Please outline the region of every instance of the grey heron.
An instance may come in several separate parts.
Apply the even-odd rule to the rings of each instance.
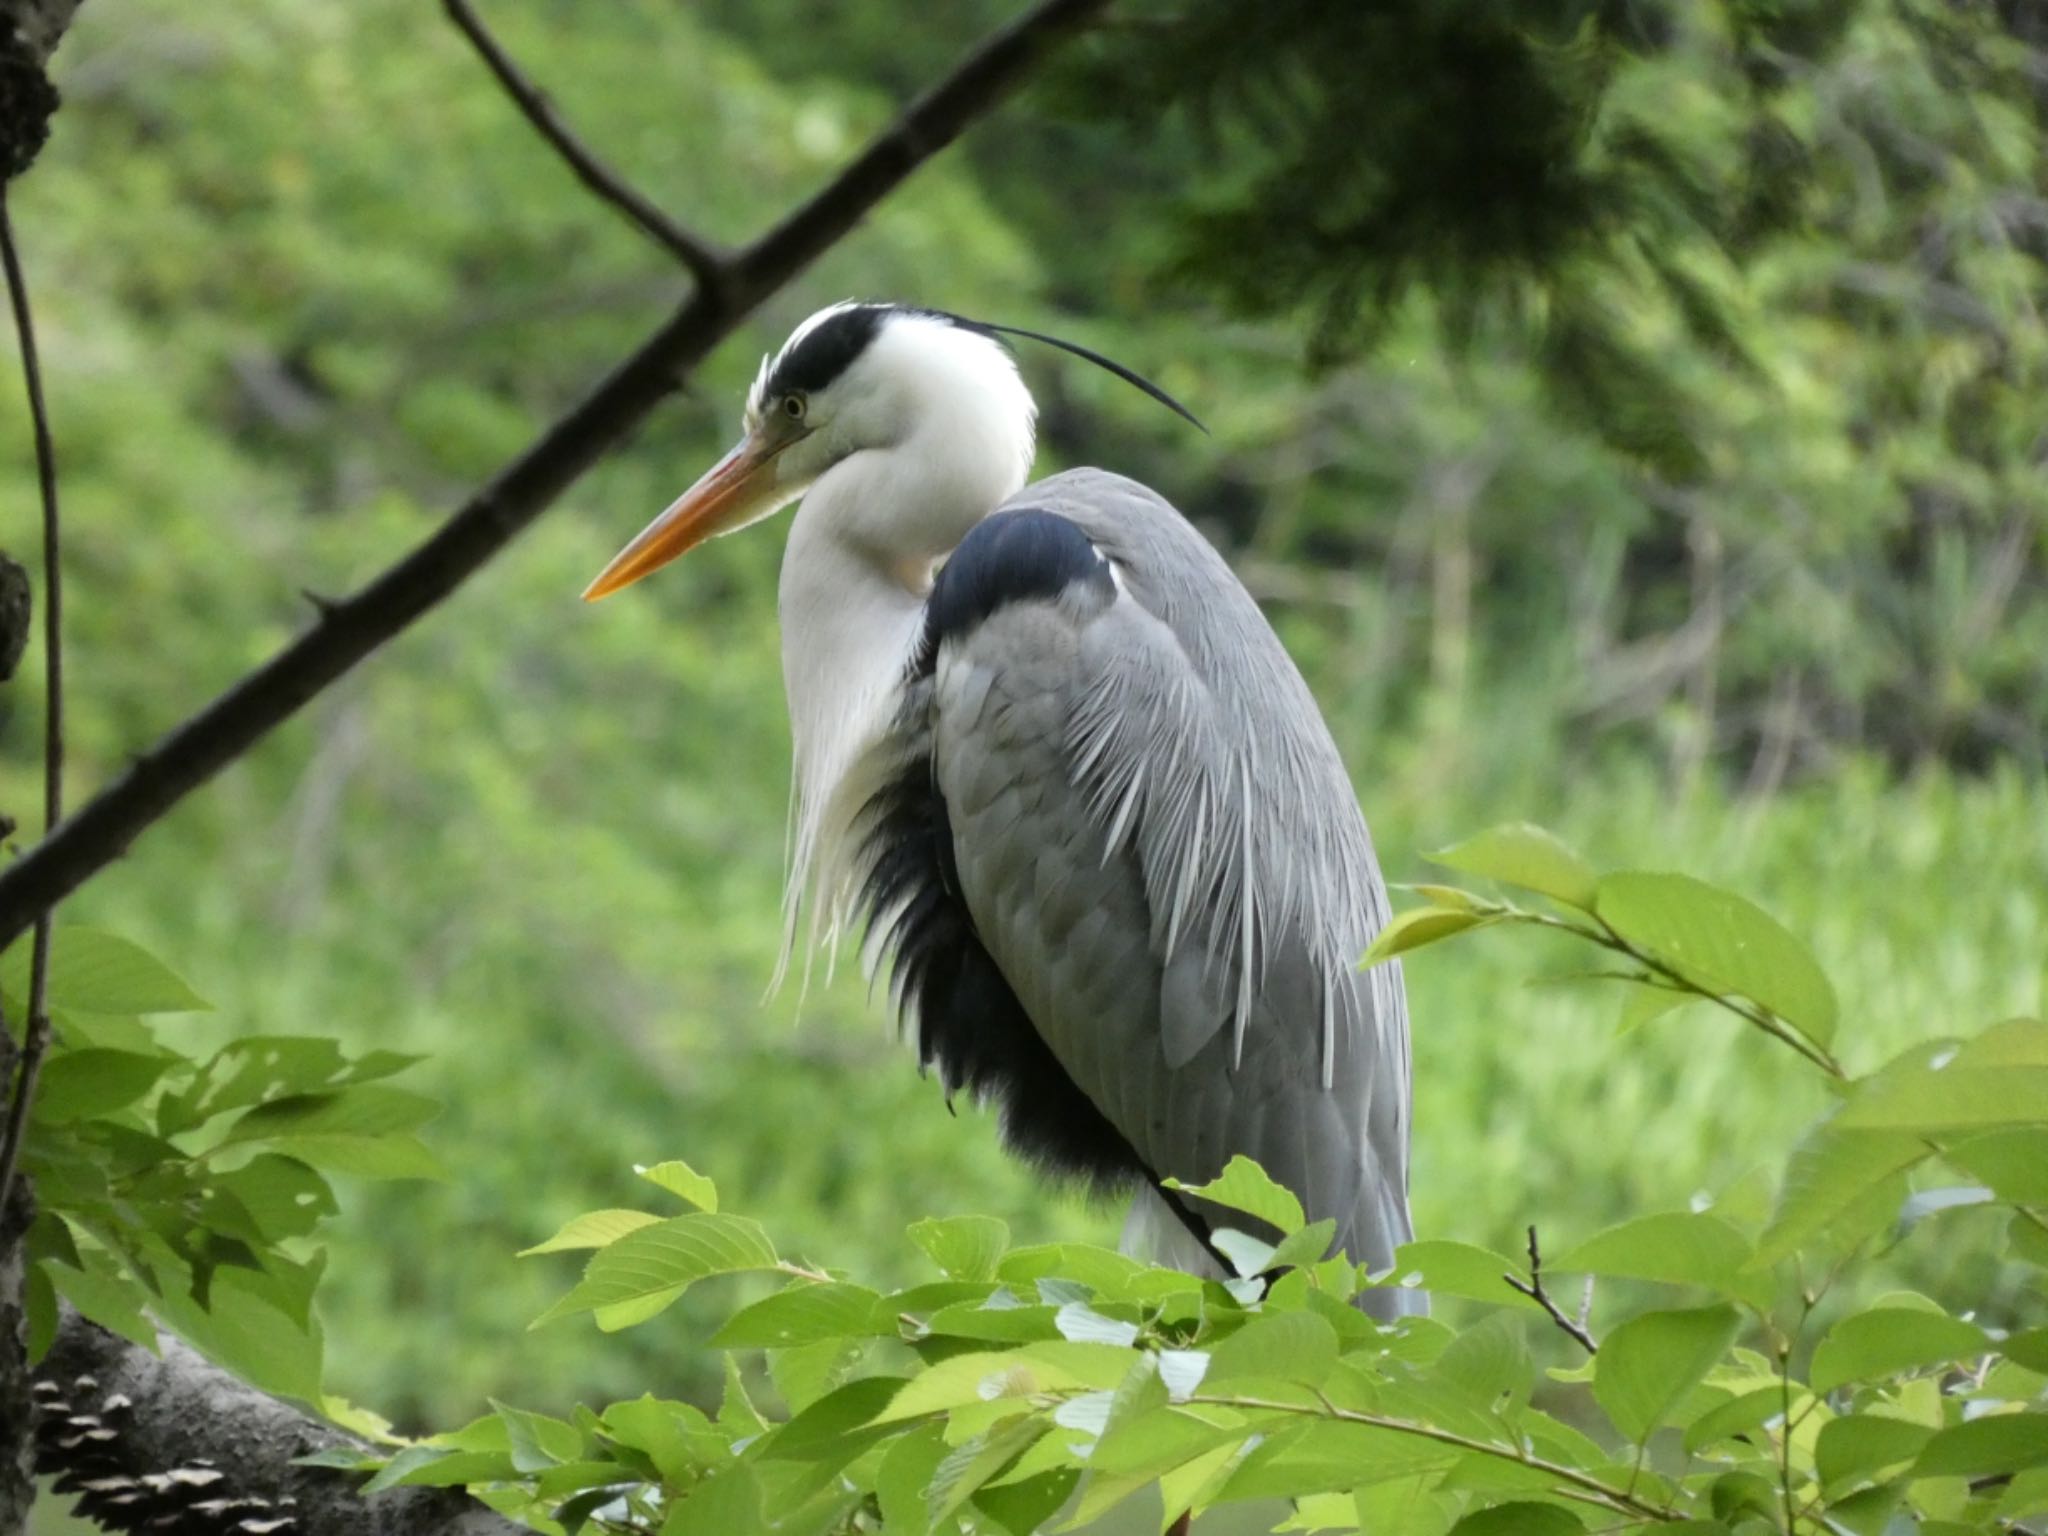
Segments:
[[[997,1102],[1006,1144],[1052,1174],[1136,1192],[1125,1247],[1202,1274],[1218,1272],[1214,1208],[1161,1186],[1164,1178],[1203,1183],[1243,1152],[1298,1195],[1310,1219],[1335,1220],[1334,1250],[1383,1269],[1412,1234],[1408,1203],[1410,1072],[1407,1014],[1398,964],[1358,973],[1356,960],[1388,916],[1385,889],[1347,773],[1309,690],[1255,603],[1214,548],[1166,501],[1140,483],[1090,468],[1026,484],[1035,453],[1035,405],[999,332],[1032,336],[1086,356],[1188,414],[1138,375],[1071,342],[902,305],[846,302],[811,315],[761,367],[745,402],[743,440],[617,555],[584,596],[616,593],[709,537],[739,529],[799,500],[781,569],[778,607],[796,779],[784,951],[812,953],[864,920],[871,963],[889,962],[899,1015],[947,1090]],[[1366,1293],[1371,1310],[1410,1311],[1420,1299],[1393,1287]]]

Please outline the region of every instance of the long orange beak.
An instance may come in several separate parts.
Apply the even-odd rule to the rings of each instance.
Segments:
[[[582,594],[585,601],[597,601],[634,583],[708,539],[752,520],[777,493],[772,450],[765,450],[752,436],[739,444],[614,557]]]

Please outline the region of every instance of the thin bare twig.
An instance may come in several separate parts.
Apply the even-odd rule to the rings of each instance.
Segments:
[[[62,775],[64,758],[61,623],[62,606],[60,525],[55,457],[42,384],[27,288],[14,238],[5,186],[0,184],[0,250],[19,346],[32,426],[41,501],[44,568],[45,723],[44,786],[45,837],[55,829],[62,817]],[[46,1001],[53,903],[42,908],[35,923],[24,1041],[0,1143],[0,1211],[6,1208],[50,1030]]]
[[[569,128],[546,94],[519,68],[477,15],[468,0],[442,0],[447,14],[476,50],[520,111],[593,193],[616,208],[642,232],[669,251],[705,286],[714,286],[724,275],[727,257],[706,240],[685,229],[604,162]]]
[[[1548,1293],[1543,1283],[1537,1229],[1533,1224],[1528,1229],[1528,1252],[1530,1260],[1530,1280],[1526,1284],[1510,1273],[1504,1274],[1502,1278],[1511,1288],[1535,1301],[1548,1314],[1558,1327],[1583,1347],[1589,1354],[1597,1354],[1598,1346],[1582,1319],[1575,1319],[1561,1310]],[[1590,1303],[1590,1288],[1586,1297]]]
[[[968,54],[940,84],[914,102],[824,188],[733,259],[718,287],[701,288],[635,351],[424,540],[355,593],[338,601],[297,639],[221,693],[136,759],[127,771],[0,876],[0,947],[26,929],[38,915],[125,852],[132,840],[352,668],[443,600],[545,511],[576,478],[637,428],[703,358],[765,300],[836,243],[911,173],[1006,99],[1044,53],[1106,8],[1111,0],[1044,0]]]

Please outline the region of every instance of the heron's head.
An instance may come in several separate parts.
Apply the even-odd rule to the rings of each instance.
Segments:
[[[635,582],[707,539],[759,521],[794,501],[837,466],[860,456],[893,455],[866,515],[911,524],[928,508],[966,508],[979,517],[1023,485],[1033,456],[1035,406],[1006,347],[985,327],[934,311],[877,303],[842,303],[818,312],[800,324],[780,350],[764,360],[745,402],[742,440],[612,561],[583,594],[594,601]],[[904,525],[904,541],[914,543],[927,531]]]

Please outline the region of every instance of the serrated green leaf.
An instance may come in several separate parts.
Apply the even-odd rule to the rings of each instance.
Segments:
[[[1832,1490],[1910,1462],[1916,1458],[1934,1432],[1928,1427],[1897,1417],[1862,1412],[1831,1419],[1821,1426],[1814,1445],[1815,1466],[1824,1485]]]
[[[761,1227],[749,1219],[698,1211],[656,1223],[626,1235],[593,1255],[581,1282],[538,1318],[533,1327],[584,1311],[642,1301],[682,1289],[708,1276],[773,1268],[779,1262]]]
[[[1302,1229],[1307,1221],[1298,1197],[1269,1176],[1256,1162],[1240,1153],[1232,1156],[1220,1175],[1208,1184],[1192,1185],[1170,1178],[1161,1181],[1166,1187],[1254,1217],[1271,1225],[1285,1238]]]
[[[583,1213],[571,1219],[546,1241],[519,1252],[519,1258],[563,1251],[573,1251],[605,1247],[631,1232],[656,1223],[663,1218],[643,1211],[613,1208]]]
[[[2048,1205],[2048,1127],[2029,1126],[1990,1132],[1943,1149],[1944,1158],[1989,1187],[2001,1200],[2020,1205]]]
[[[1739,1316],[1731,1306],[1717,1306],[1698,1309],[1647,1312],[1624,1323],[1607,1335],[1595,1360],[1594,1396],[1620,1432],[1632,1442],[1642,1443],[1726,1353],[1739,1328]]]
[[[1320,1316],[1305,1311],[1259,1316],[1220,1342],[1211,1351],[1205,1382],[1212,1389],[1231,1379],[1260,1378],[1283,1380],[1314,1388],[1321,1385],[1337,1362],[1340,1341],[1331,1325]]]
[[[1928,1441],[1911,1467],[1913,1477],[1987,1477],[2048,1465],[2048,1413],[2024,1412],[1989,1414],[1938,1430]]]
[[[1596,906],[1600,918],[1634,947],[1657,958],[1688,981],[1715,993],[1739,993],[1766,1007],[1823,1046],[1833,1039],[1839,1006],[1832,986],[1804,944],[1764,911],[1742,897],[1681,874],[1623,870],[1599,880]]]
[[[135,943],[110,932],[84,927],[59,927],[53,932],[47,998],[51,1008],[99,1014],[142,1014],[208,1011],[212,1008],[180,975]],[[26,934],[0,956],[0,987],[16,998],[27,996],[31,946]]]
[[[1870,1381],[1950,1363],[1984,1353],[1992,1347],[1988,1337],[1977,1326],[1940,1312],[1892,1306],[1852,1314],[1835,1325],[1815,1350],[1808,1378],[1814,1391],[1825,1394],[1846,1383]]]
[[[883,1309],[880,1294],[866,1287],[846,1282],[798,1282],[739,1311],[726,1321],[710,1341],[717,1348],[784,1348],[831,1339],[863,1338],[894,1331],[894,1317]]]
[[[1506,1283],[1502,1276],[1511,1274],[1526,1284],[1528,1280],[1526,1266],[1497,1253],[1475,1245],[1448,1240],[1427,1240],[1400,1246],[1386,1283],[1425,1291],[1435,1295],[1456,1296],[1540,1313],[1538,1304]]]
[[[908,1235],[950,1279],[965,1281],[985,1281],[995,1276],[997,1264],[1008,1245],[1008,1225],[993,1217],[972,1215],[920,1220],[908,1228]]]
[[[1834,1120],[1837,1127],[1931,1135],[1964,1133],[2006,1126],[2048,1123],[2048,1066],[1968,1066],[1953,1064],[1943,1069],[1882,1075],[1849,1100]]]
[[[704,1213],[716,1213],[719,1207],[715,1183],[680,1160],[667,1160],[651,1166],[636,1166],[635,1171],[640,1177],[677,1196]]]
[[[1358,969],[1368,969],[1388,960],[1473,929],[1489,925],[1501,919],[1496,915],[1458,907],[1425,906],[1406,910],[1395,915],[1374,938],[1358,962]]]
[[[1707,1286],[1750,1299],[1769,1299],[1769,1278],[1743,1272],[1754,1252],[1744,1234],[1720,1217],[1706,1212],[1667,1212],[1633,1219],[1613,1226],[1551,1260],[1546,1254],[1546,1269]]]
[[[1782,1260],[1829,1228],[1878,1187],[1932,1154],[1924,1142],[1912,1135],[1886,1131],[1844,1130],[1832,1121],[1810,1131],[1792,1155],[1771,1221],[1758,1241],[1753,1263],[1760,1268]]]
[[[1588,912],[1593,911],[1599,876],[1583,858],[1547,830],[1526,822],[1494,826],[1450,847],[1427,856],[1433,863],[1498,881],[1516,888],[1532,891]]]
[[[412,1473],[457,1454],[448,1447],[432,1444],[415,1444],[401,1449],[388,1460],[359,1491],[366,1497],[396,1486]]]
[[[43,1066],[33,1106],[34,1117],[40,1124],[61,1124],[122,1109],[147,1095],[173,1062],[162,1056],[107,1049],[75,1049],[52,1053]]]

